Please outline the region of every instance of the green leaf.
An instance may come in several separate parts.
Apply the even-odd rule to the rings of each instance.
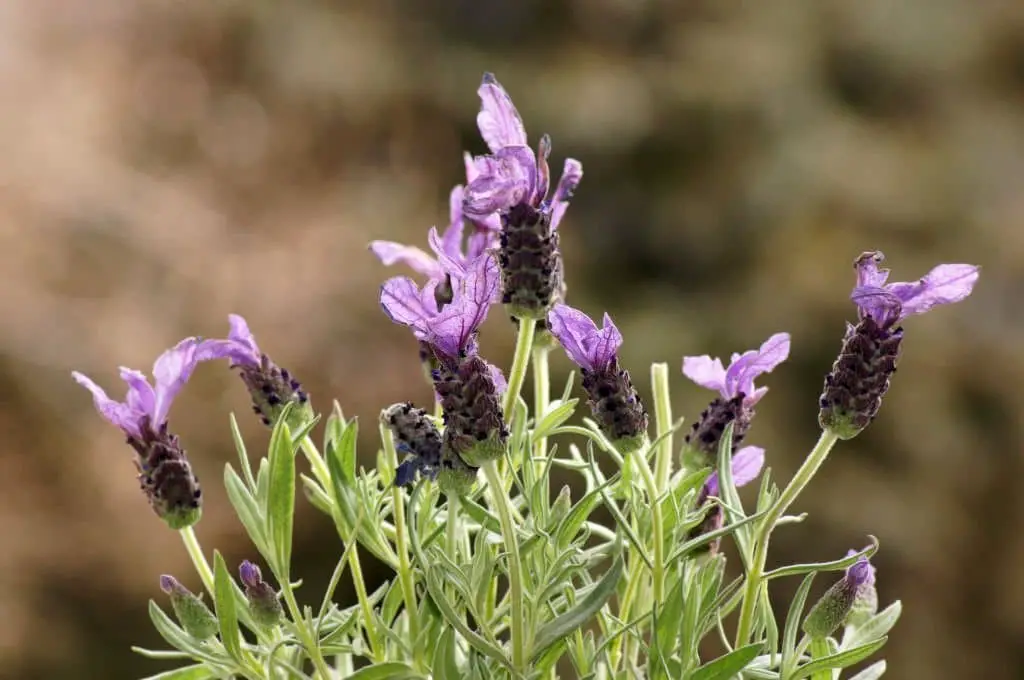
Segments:
[[[663,661],[671,657],[674,652],[678,642],[682,616],[684,595],[683,590],[685,578],[679,578],[670,591],[667,598],[657,613],[657,620],[651,645],[652,651]]]
[[[251,466],[243,439],[235,417],[232,412],[229,417],[230,428],[235,447],[238,455],[241,468],[247,485],[253,494],[256,490],[256,484],[252,472]]]
[[[615,593],[623,571],[624,562],[619,552],[615,557],[612,565],[592,590],[571,609],[544,624],[536,634],[531,658],[535,661],[543,655],[547,648],[579,628],[595,615]]]
[[[340,434],[335,441],[335,445],[331,453],[337,460],[336,469],[341,476],[344,483],[350,485],[355,484],[356,474],[356,454],[359,426],[357,418],[353,418],[352,420],[344,424]]]
[[[730,680],[749,665],[758,655],[763,645],[755,643],[735,650],[700,667],[690,676],[690,680]]]
[[[765,580],[788,576],[801,575],[812,572],[833,571],[839,571],[844,570],[856,563],[861,557],[869,558],[876,553],[879,547],[878,538],[869,535],[869,539],[872,545],[857,553],[841,559],[828,562],[798,564],[778,568],[768,572],[764,576]]]
[[[219,666],[229,668],[233,661],[226,655],[213,653],[213,648],[199,643],[168,617],[154,601],[150,599],[149,606],[149,616],[157,631],[166,642],[175,648],[188,653],[196,659]]]
[[[357,518],[354,507],[355,503],[355,478],[356,444],[358,436],[358,423],[354,418],[344,429],[335,443],[327,452],[327,466],[330,473],[335,506],[347,532],[355,531]],[[342,536],[347,542],[351,537]]]
[[[532,439],[537,440],[546,437],[550,432],[564,423],[573,415],[577,406],[579,400],[574,398],[564,402],[553,402],[547,411],[536,425],[532,433]]]
[[[218,677],[218,673],[215,672],[207,666],[199,664],[180,668],[144,678],[144,680],[206,680]]]
[[[887,669],[886,661],[882,660],[875,663],[853,676],[850,680],[876,680],[882,676]]]
[[[398,662],[387,662],[366,667],[359,670],[354,673],[347,676],[347,680],[417,680],[425,677],[406,664]]]
[[[902,605],[900,601],[896,601],[863,624],[854,628],[848,628],[849,634],[845,635],[841,647],[845,649],[850,649],[887,635],[898,620],[902,611]]]
[[[215,610],[219,622],[222,642],[229,655],[240,663],[244,663],[241,650],[241,644],[237,614],[235,607],[234,583],[228,571],[222,555],[215,549],[214,554],[214,582]]]
[[[782,650],[782,678],[786,676],[791,667],[800,661],[795,658],[796,643],[803,612],[810,589],[816,573],[812,572],[805,577],[798,589],[791,603],[787,616],[784,631]]]
[[[254,545],[264,557],[268,557],[265,530],[265,520],[249,488],[228,463],[225,465],[224,482],[229,500],[234,508],[238,517]]]
[[[587,519],[593,512],[601,501],[601,493],[609,486],[610,482],[606,482],[588,493],[575,504],[557,528],[555,532],[557,548],[562,549],[566,548],[576,536]]]
[[[295,501],[295,449],[284,418],[280,418],[271,437],[269,456],[270,466],[266,513],[269,537],[274,554],[273,572],[282,581],[289,580]]]
[[[858,647],[826,656],[815,660],[796,669],[791,680],[799,680],[820,671],[845,668],[860,662],[873,654],[883,647],[887,641],[887,636]]]
[[[447,627],[442,633],[433,656],[432,675],[436,678],[459,678],[463,676],[457,662],[455,633],[453,628]]]

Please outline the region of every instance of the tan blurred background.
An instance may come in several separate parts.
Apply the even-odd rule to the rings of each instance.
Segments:
[[[447,191],[462,179],[461,151],[484,151],[474,126],[480,73],[492,69],[514,96],[532,137],[552,134],[556,169],[566,154],[583,160],[586,174],[563,228],[571,302],[591,312],[610,311],[627,337],[623,357],[646,394],[651,360],[673,365],[676,413],[694,417],[711,397],[677,373],[681,355],[743,351],[780,329],[793,333],[793,358],[774,374],[749,441],[765,445],[777,473],[787,479],[816,437],[816,398],[854,308],[848,301],[853,258],[866,248],[886,251],[897,280],[913,279],[941,260],[983,264],[977,293],[965,303],[909,321],[902,366],[877,422],[861,437],[838,448],[799,509],[812,513],[806,525],[778,533],[775,559],[830,560],[877,533],[880,597],[904,599],[906,613],[889,646],[891,678],[1015,678],[1024,675],[1024,510],[1021,411],[1024,260],[1024,3],[1007,0],[787,0],[741,3],[728,0],[367,1],[165,0],[8,0],[0,4],[0,600],[0,673],[9,678],[135,678],[164,667],[130,653],[129,644],[161,646],[145,614],[162,572],[198,585],[177,538],[145,507],[121,433],[100,420],[67,372],[79,368],[119,395],[118,364],[147,369],[157,354],[187,334],[223,335],[229,311],[246,314],[263,348],[300,377],[322,408],[335,397],[364,423],[363,456],[372,455],[374,414],[391,401],[428,398],[408,331],[390,325],[376,307],[376,288],[388,273],[365,249],[373,237],[424,243],[427,227],[447,222]],[[201,367],[171,415],[206,488],[206,513],[197,533],[234,563],[253,554],[231,514],[220,481],[224,461],[234,459],[225,414],[238,411],[253,450],[267,441],[236,378],[221,364]],[[338,556],[330,523],[301,503],[296,566],[314,599]],[[494,313],[482,341],[487,356],[507,366],[513,338],[502,313]],[[569,363],[558,357],[554,382],[564,381]]]

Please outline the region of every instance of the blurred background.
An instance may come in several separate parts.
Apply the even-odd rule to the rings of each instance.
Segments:
[[[626,336],[622,359],[646,395],[652,360],[673,365],[675,412],[692,420],[712,397],[677,372],[683,353],[728,356],[785,329],[793,334],[792,358],[773,374],[748,442],[764,445],[777,476],[787,479],[817,436],[816,399],[854,308],[849,301],[853,258],[866,249],[883,249],[897,280],[913,280],[939,262],[981,263],[984,275],[970,300],[909,321],[900,371],[877,421],[861,437],[839,446],[797,509],[811,513],[807,523],[777,533],[774,560],[828,560],[879,536],[879,597],[904,600],[905,613],[887,648],[891,678],[1017,678],[1024,672],[1024,514],[1022,432],[1024,229],[1024,4],[1010,0],[833,0],[742,3],[729,0],[303,1],[284,3],[232,0],[5,0],[0,8],[0,675],[12,678],[137,678],[163,668],[130,652],[129,645],[162,646],[145,613],[163,572],[199,587],[180,542],[149,510],[137,487],[129,448],[67,374],[78,368],[119,396],[118,364],[147,370],[156,356],[185,335],[224,335],[229,311],[246,315],[264,350],[299,376],[322,409],[334,398],[367,425],[392,401],[429,399],[409,332],[388,322],[376,304],[377,286],[390,274],[365,249],[375,237],[425,245],[426,228],[447,223],[447,192],[464,180],[461,151],[486,151],[474,125],[481,72],[493,70],[515,99],[532,139],[550,132],[556,170],[566,155],[583,160],[586,174],[562,228],[571,303],[595,314],[608,309]],[[199,537],[234,562],[254,555],[228,505],[220,480],[224,462],[234,459],[226,413],[238,412],[252,450],[267,442],[239,380],[220,363],[201,367],[173,409],[172,426],[188,448],[207,495]],[[331,523],[300,500],[296,570],[317,593],[339,555]],[[496,310],[481,341],[489,359],[509,364],[513,329]],[[363,460],[375,452],[374,428],[364,425]],[[555,354],[554,384],[562,385],[570,364]]]

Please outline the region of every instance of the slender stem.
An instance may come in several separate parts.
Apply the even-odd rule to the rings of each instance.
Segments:
[[[812,659],[819,659],[830,655],[830,651],[828,641],[823,638],[811,639],[810,646],[810,650]],[[833,676],[833,670],[826,668],[812,674],[811,680],[832,680]]]
[[[317,640],[305,624],[305,618],[296,600],[290,583],[282,582],[282,593],[295,626],[296,632],[301,642],[316,670],[317,676],[323,680],[332,680],[331,672],[324,659]]]
[[[349,567],[361,612],[365,620],[371,651],[377,661],[383,663],[386,659],[386,652],[378,635],[372,608],[369,601],[358,553],[358,543],[353,543],[348,557]],[[354,535],[347,540],[355,541]]]
[[[672,471],[673,446],[672,427],[672,412],[669,388],[669,371],[667,363],[654,363],[651,368],[652,389],[654,396],[656,435],[660,440],[655,457],[655,476],[656,488],[661,492],[666,490]]]
[[[526,629],[524,617],[524,599],[523,576],[518,544],[510,507],[509,500],[504,494],[501,477],[495,461],[488,461],[482,466],[486,477],[492,503],[498,515],[508,560],[509,574],[509,597],[511,604],[510,642],[512,649],[512,665],[519,672],[526,671]]]
[[[214,597],[214,577],[213,572],[203,552],[196,535],[192,526],[180,529],[179,533],[181,537],[194,566],[211,598]]]
[[[652,576],[652,600],[654,605],[662,605],[664,596],[664,572],[665,568],[664,557],[664,530],[661,512],[660,496],[656,482],[647,459],[647,446],[633,452],[633,458],[637,463],[649,498],[651,519],[653,571]]]
[[[621,601],[617,615],[619,620],[624,623],[630,621],[633,603],[643,566],[643,561],[634,551],[626,551],[629,558],[629,564],[627,572],[627,585]],[[619,635],[612,643],[609,653],[609,666],[614,671],[618,670],[623,646],[628,635],[624,633]]]
[[[314,476],[326,493],[330,494],[332,486],[330,473],[327,465],[325,461],[311,437],[307,435],[300,444],[300,447],[310,464]]]
[[[446,549],[449,557],[457,564],[459,563],[460,543],[460,536],[458,518],[460,499],[457,495],[453,494],[447,498],[446,537]]]
[[[777,522],[809,483],[824,462],[832,448],[838,440],[838,436],[829,429],[824,429],[816,444],[781,494],[779,498],[761,521],[755,534],[756,545],[752,562],[746,578],[744,594],[739,619],[735,644],[737,648],[747,644],[752,630],[755,607],[760,596],[770,536]]]
[[[503,412],[506,423],[510,424],[512,414],[524,381],[530,357],[537,321],[531,318],[518,319],[519,327],[513,363],[508,376],[508,384],[503,403]]]
[[[550,348],[536,345],[533,349],[532,369],[534,382],[534,413],[535,423],[544,416],[549,407],[550,393],[550,379],[548,359]],[[539,483],[545,466],[544,460],[547,456],[547,437],[541,437],[536,440],[533,455],[535,460],[533,466],[535,483]],[[542,509],[545,520],[549,509],[549,494],[546,492],[539,495],[544,505]]]
[[[405,511],[405,498],[401,487],[393,484],[391,489],[392,497],[392,509],[395,527],[395,541],[398,560],[398,574],[403,594],[409,629],[409,633],[415,664],[419,669],[424,666],[419,652],[421,643],[419,632],[419,623],[413,571],[410,560]],[[386,456],[396,467],[399,461],[391,431],[381,423],[379,429]]]

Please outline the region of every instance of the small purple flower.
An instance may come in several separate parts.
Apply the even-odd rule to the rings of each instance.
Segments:
[[[485,319],[497,293],[500,275],[497,264],[492,255],[486,254],[473,262],[461,278],[452,277],[452,301],[439,310],[434,293],[438,281],[430,280],[421,288],[408,277],[396,277],[388,280],[381,288],[380,301],[383,310],[393,321],[411,328],[418,339],[450,358],[455,358],[475,351],[475,334]]]
[[[623,341],[621,334],[607,313],[603,316],[603,327],[599,328],[586,314],[565,304],[556,304],[547,316],[547,324],[551,333],[563,347],[568,355],[581,369],[583,383],[593,415],[605,435],[623,452],[634,450],[643,444],[648,426],[648,415],[632,383],[628,372],[619,368],[617,353]]]
[[[185,632],[197,640],[206,640],[217,634],[219,627],[217,619],[202,600],[201,596],[196,596],[171,575],[162,575],[159,580],[161,590],[169,596],[174,613]]]
[[[734,486],[740,488],[750,483],[760,475],[764,462],[764,449],[756,446],[746,446],[737,451],[732,458],[731,469]],[[715,504],[708,509],[702,521],[689,532],[687,539],[691,540],[721,529],[724,523],[724,515],[721,505]],[[708,477],[701,488],[696,500],[697,509],[702,508],[710,497],[717,497],[720,491],[718,471],[714,471]],[[716,539],[707,545],[706,549],[710,555],[717,554],[720,546],[720,539]]]
[[[925,313],[936,306],[958,302],[970,295],[979,276],[979,267],[966,264],[942,264],[935,267],[918,281],[886,284],[890,271],[877,267],[885,258],[879,250],[862,254],[855,263],[857,283],[850,297],[857,305],[861,319],[871,316],[880,327],[890,327],[912,315]]]
[[[843,578],[836,582],[811,609],[803,623],[803,629],[811,638],[822,639],[832,635],[841,625],[854,626],[867,621],[877,610],[877,592],[875,588],[875,568],[866,557],[861,557],[845,571]],[[860,551],[850,550],[847,558]]]
[[[937,266],[916,282],[886,283],[890,272],[877,267],[885,259],[880,251],[862,253],[855,261],[856,283],[850,298],[857,304],[860,321],[856,326],[848,324],[839,355],[826,379],[820,401],[819,424],[843,439],[849,439],[857,435],[876,417],[897,366],[902,346],[903,328],[898,324],[908,316],[923,313],[936,306],[960,301],[970,295],[979,275],[979,267],[965,264],[945,264]]]
[[[283,612],[277,593],[272,586],[264,581],[259,567],[248,560],[244,560],[239,567],[239,577],[243,584],[246,598],[249,606],[249,610],[254,620],[266,627],[273,627],[281,621]]]
[[[136,453],[135,463],[141,488],[154,511],[173,529],[181,529],[195,524],[201,516],[201,488],[178,438],[168,432],[167,419],[171,403],[188,380],[202,356],[202,342],[195,338],[187,338],[157,358],[153,368],[154,385],[150,385],[145,375],[138,371],[121,367],[121,377],[129,386],[123,403],[109,398],[103,389],[79,372],[71,373],[74,379],[91,392],[96,408],[105,419],[122,430]]]
[[[788,358],[790,347],[790,336],[786,333],[773,334],[758,350],[751,350],[741,354],[733,354],[728,369],[724,368],[721,360],[707,355],[684,358],[682,371],[686,376],[699,385],[719,392],[726,401],[742,395],[746,407],[753,407],[767,391],[767,387],[755,388],[754,379],[763,374],[768,373]]]
[[[443,235],[438,235],[436,228],[431,228],[428,239],[433,255],[417,247],[381,240],[371,242],[370,249],[386,266],[403,263],[432,280],[444,282],[452,268],[463,271],[477,258],[496,244],[501,225],[497,213],[470,218],[463,214],[464,186],[458,185],[450,193],[450,222]],[[472,160],[467,153],[466,160],[467,178],[471,181],[479,174]],[[468,220],[473,228],[467,239],[464,235],[464,223]]]
[[[683,466],[697,468],[714,464],[722,435],[729,424],[733,423],[732,442],[735,456],[736,449],[745,437],[754,415],[754,407],[767,391],[766,387],[757,388],[753,382],[758,376],[770,372],[787,358],[790,350],[790,336],[786,333],[778,333],[771,336],[759,349],[733,355],[727,370],[720,359],[706,356],[684,357],[682,371],[686,376],[701,386],[718,391],[719,395],[701,414],[686,437],[686,445],[683,450]]]
[[[109,398],[103,389],[86,376],[76,371],[71,374],[77,382],[91,392],[97,409],[104,418],[121,429],[130,438],[141,439],[146,428],[157,430],[166,424],[170,407],[175,397],[186,383],[197,365],[202,359],[200,352],[202,342],[193,336],[183,340],[174,347],[161,354],[154,364],[153,371],[155,386],[151,386],[145,375],[137,370],[120,367],[120,376],[129,385],[125,400],[120,402]]]
[[[268,427],[272,426],[289,403],[295,404],[289,413],[288,425],[297,430],[314,417],[308,395],[297,380],[286,370],[276,365],[265,353],[261,352],[245,319],[239,315],[229,314],[229,329],[228,339],[205,340],[197,352],[202,360],[228,358],[231,368],[236,368],[253,401],[253,410]]]

